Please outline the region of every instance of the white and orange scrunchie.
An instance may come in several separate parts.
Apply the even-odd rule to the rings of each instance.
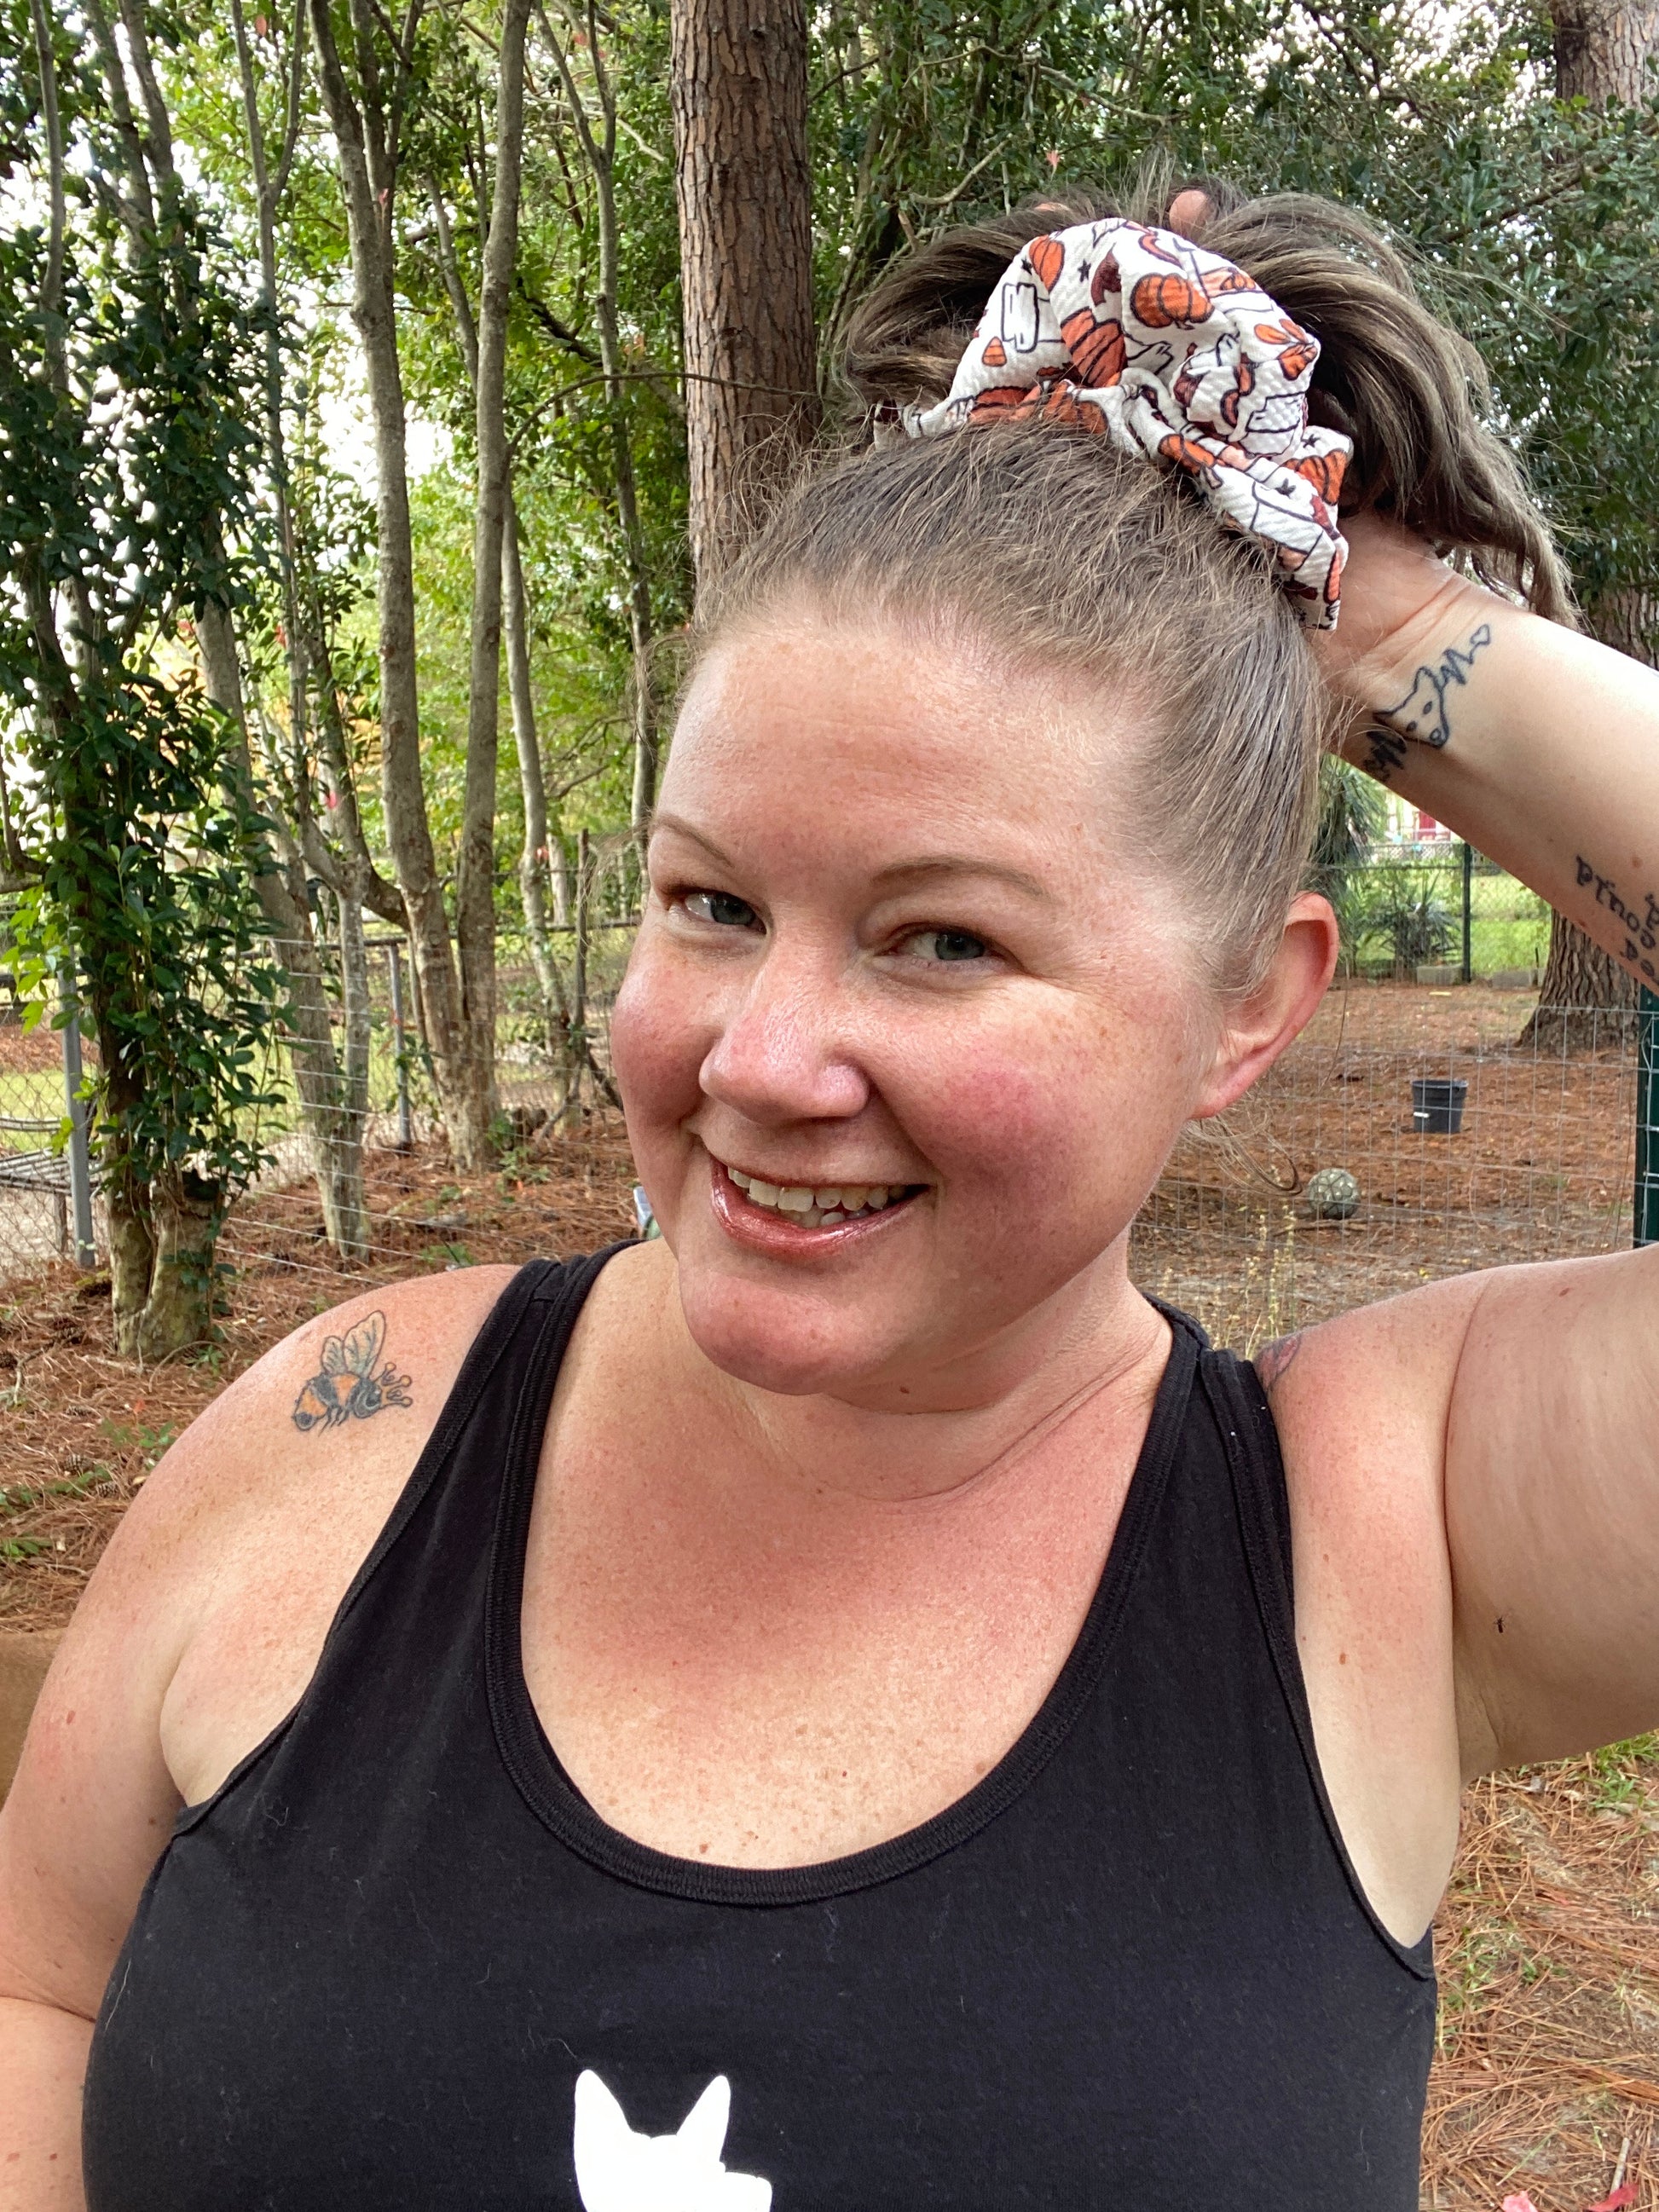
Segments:
[[[1105,433],[1119,449],[1183,469],[1195,480],[1224,525],[1267,545],[1304,623],[1323,629],[1335,627],[1346,549],[1335,508],[1352,444],[1343,434],[1310,426],[1306,396],[1320,345],[1240,268],[1172,232],[1115,219],[1066,228],[1033,240],[1009,266],[993,293],[945,401],[904,409],[900,420],[909,436],[931,436],[963,425],[1040,415]]]

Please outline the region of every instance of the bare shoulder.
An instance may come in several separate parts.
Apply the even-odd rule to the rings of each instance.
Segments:
[[[144,1879],[179,1802],[204,1796],[290,1707],[307,1680],[334,1610],[418,1457],[472,1340],[514,1272],[492,1267],[374,1288],[314,1317],[246,1370],[177,1439],[135,1499],[87,1589],[42,1692],[17,1777],[0,1818],[0,1986],[91,2013]]]
[[[1367,1305],[1274,1340],[1256,1352],[1253,1363],[1281,1430],[1314,1425],[1333,1433],[1356,1423],[1371,1429],[1382,1407],[1392,1408],[1395,1422],[1443,1425],[1472,1319],[1493,1275],[1479,1273],[1455,1277]]]

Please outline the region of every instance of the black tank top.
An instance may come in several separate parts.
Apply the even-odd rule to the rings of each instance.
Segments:
[[[948,1811],[881,1846],[814,1867],[746,1871],[675,1859],[622,1837],[576,1794],[538,1724],[520,1664],[519,1601],[538,1455],[561,1357],[599,1259],[523,1269],[481,1331],[419,1464],[337,1613],[311,1685],[295,1711],[204,1803],[185,1809],[145,1891],[97,2021],[86,2094],[84,2164],[90,2212],[891,2212],[1099,2207],[1119,2212],[1416,2212],[1419,2135],[1435,2011],[1429,1947],[1396,1943],[1370,1911],[1345,1855],[1318,1774],[1291,1629],[1287,1506],[1275,1435],[1254,1374],[1174,1315],[1174,1346],[1101,1582],[1076,1644],[1037,1715],[1001,1762]]]

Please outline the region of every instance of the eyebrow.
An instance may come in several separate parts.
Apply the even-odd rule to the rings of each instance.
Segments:
[[[971,854],[941,854],[924,855],[896,862],[877,872],[873,880],[884,885],[915,882],[948,876],[975,876],[998,880],[1027,898],[1046,902],[1052,897],[1048,889],[1026,872]],[[677,833],[696,843],[726,867],[734,866],[728,854],[712,839],[678,816],[659,811],[653,816],[649,832],[663,830]]]
[[[1037,878],[1023,871],[977,856],[944,854],[896,862],[878,872],[873,880],[883,884],[917,881],[945,876],[974,876],[996,879],[1030,899],[1048,902],[1052,894]]]

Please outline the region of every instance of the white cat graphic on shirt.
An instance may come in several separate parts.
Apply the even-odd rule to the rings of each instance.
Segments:
[[[724,2075],[712,2080],[674,2135],[653,2137],[633,2131],[619,2102],[598,2074],[584,2070],[575,2087],[574,2153],[577,2182],[584,2212],[770,2212],[772,2185],[760,2177],[727,2172],[721,2159],[730,2112],[731,2086]]]

